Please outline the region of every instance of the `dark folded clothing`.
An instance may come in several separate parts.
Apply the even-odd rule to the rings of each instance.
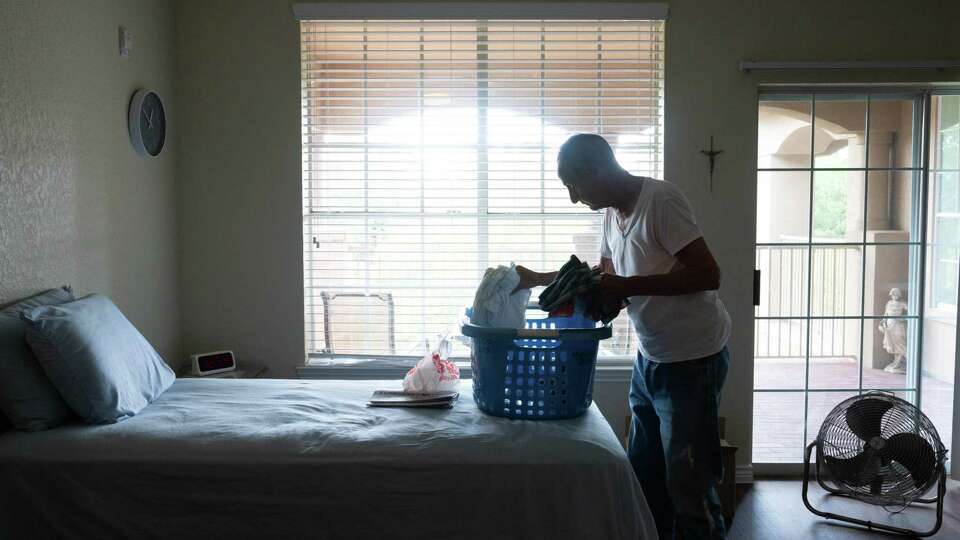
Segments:
[[[575,255],[571,255],[570,259],[562,266],[554,280],[539,296],[539,305],[542,310],[550,312],[551,317],[556,313],[573,313],[575,304],[580,303],[585,307],[584,312],[589,315],[598,314],[602,322],[606,324],[615,318],[623,306],[601,305],[602,299],[599,289],[600,275],[600,268],[590,268],[588,264],[579,260]]]

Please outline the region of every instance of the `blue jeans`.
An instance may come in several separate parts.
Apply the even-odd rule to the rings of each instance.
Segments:
[[[628,448],[628,456],[650,507],[661,539],[672,539],[676,535],[685,540],[725,538],[725,526],[717,488],[723,476],[718,420],[720,394],[728,369],[729,351],[725,348],[714,355],[694,360],[672,363],[651,362],[639,355],[633,371],[629,401],[632,419]]]

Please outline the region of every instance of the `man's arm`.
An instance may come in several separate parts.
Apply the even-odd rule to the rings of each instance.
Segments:
[[[555,279],[558,273],[557,271],[549,272],[536,272],[520,265],[516,265],[516,270],[520,278],[520,280],[513,292],[524,289],[528,289],[539,286],[547,286]]]
[[[517,264],[516,269],[520,277],[520,281],[514,292],[518,290],[531,288],[539,286],[546,286],[553,282],[558,273],[557,271],[549,272],[537,272]],[[607,258],[601,258],[599,267],[603,273],[615,274],[614,266],[611,259]]]
[[[601,287],[604,296],[609,296],[611,300],[627,298],[633,296],[667,296],[688,294],[718,289],[721,281],[721,272],[703,237],[693,241],[675,255],[682,265],[681,269],[664,274],[645,276],[622,277],[607,273],[602,276]]]

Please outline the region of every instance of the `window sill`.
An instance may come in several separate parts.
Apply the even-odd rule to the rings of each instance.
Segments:
[[[412,357],[384,358],[344,357],[333,358],[309,358],[304,366],[297,367],[298,376],[302,379],[350,380],[383,380],[402,379],[419,358]],[[461,378],[466,379],[472,376],[469,359],[453,358],[454,362],[460,371]]]
[[[401,380],[417,359],[408,356],[395,359],[383,358],[339,357],[337,358],[310,358],[305,365],[296,368],[300,379],[347,380]],[[594,381],[604,383],[629,382],[632,374],[632,362],[624,359],[603,359],[596,370]],[[461,379],[469,379],[473,377],[469,359],[453,358],[454,362],[460,370]]]

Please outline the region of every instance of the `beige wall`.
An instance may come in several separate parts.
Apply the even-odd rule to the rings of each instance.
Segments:
[[[300,121],[299,38],[289,1],[186,1],[177,3],[177,93],[181,109],[181,153],[177,172],[182,324],[185,353],[233,348],[239,361],[267,365],[270,377],[295,378],[294,368],[304,362]]]
[[[174,163],[178,111],[174,97],[174,50],[173,3],[166,0],[27,1],[0,0],[0,304],[61,284],[72,284],[80,295],[96,291],[110,296],[171,364],[179,356]],[[159,158],[148,160],[135,155],[127,133],[127,108],[133,92],[142,86],[157,90],[172,121],[167,147]],[[131,58],[119,57],[117,31],[124,24],[134,34],[135,44]]]
[[[287,0],[233,2],[184,0],[177,3],[178,90],[184,146],[178,170],[184,348],[192,350],[234,346],[241,356],[270,364],[274,376],[294,376],[294,367],[303,363],[297,26]],[[949,58],[960,49],[960,34],[952,27],[959,13],[954,1],[911,2],[865,0],[796,2],[783,0],[673,0],[667,25],[666,104],[666,178],[680,185],[692,201],[709,242],[725,273],[721,293],[733,319],[732,362],[722,410],[728,418],[728,438],[741,447],[737,462],[750,462],[752,398],[752,272],[754,261],[757,125],[757,85],[762,82],[957,81],[958,72],[743,73],[737,70],[738,60],[919,60]],[[619,431],[625,410],[626,383],[603,383],[596,398]],[[708,191],[707,163],[699,153],[712,135],[724,154],[718,159],[713,194]]]

